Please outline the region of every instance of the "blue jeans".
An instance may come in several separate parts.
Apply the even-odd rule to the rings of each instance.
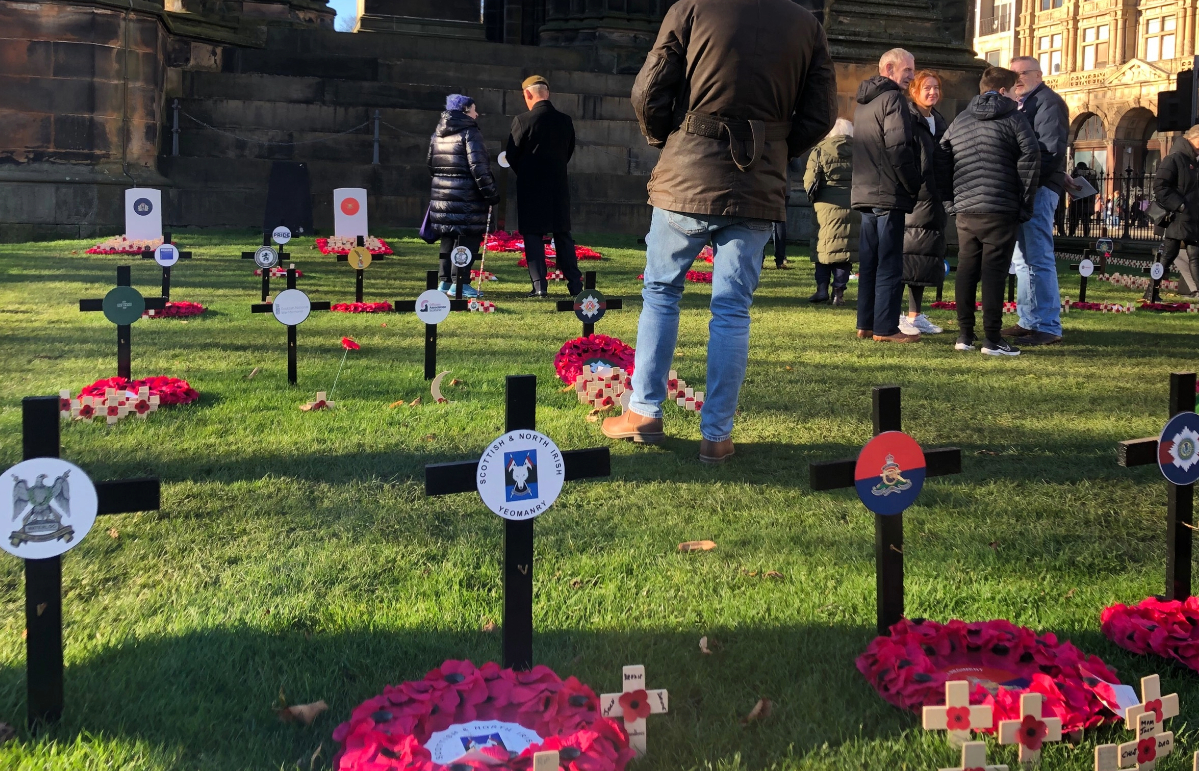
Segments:
[[[1019,226],[1013,260],[1017,277],[1017,308],[1020,327],[1030,330],[1061,336],[1060,299],[1052,231],[1054,214],[1060,196],[1055,191],[1042,187],[1037,190],[1032,218]]]
[[[773,233],[771,221],[723,216],[693,216],[654,208],[648,237],[642,311],[639,318],[631,410],[645,417],[662,418],[662,404],[667,398],[667,383],[678,335],[679,306],[686,274],[703,247],[711,241],[715,251],[709,331],[705,401],[701,413],[701,433],[706,440],[723,441],[731,437],[735,409],[747,369],[750,319],[749,311],[760,276],[763,250]]]
[[[872,330],[875,335],[886,336],[898,333],[903,291],[903,245],[905,213],[900,211],[877,209],[862,212],[859,246],[860,263],[859,271],[857,329]]]

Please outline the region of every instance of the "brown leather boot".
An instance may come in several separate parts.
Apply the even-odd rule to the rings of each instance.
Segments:
[[[602,431],[605,436],[614,439],[629,439],[636,443],[657,444],[664,440],[663,422],[661,418],[649,418],[629,410],[618,416],[605,419],[602,425]]]
[[[873,330],[868,330],[858,329],[857,332],[857,337],[860,339],[871,339],[873,336]]]
[[[710,441],[706,439],[701,439],[699,454],[699,458],[703,463],[716,464],[722,463],[735,454],[734,446],[731,439],[727,439],[723,441],[717,442]]]

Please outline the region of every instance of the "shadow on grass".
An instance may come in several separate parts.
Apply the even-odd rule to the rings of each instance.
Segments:
[[[33,739],[24,728],[25,676],[21,666],[0,669],[0,719],[21,727],[19,743],[72,745],[77,738],[100,735],[116,741],[135,740],[220,768],[280,768],[308,758],[322,741],[325,759],[333,755],[332,731],[358,703],[382,691],[385,685],[419,678],[448,658],[467,658],[479,663],[500,658],[500,635],[480,632],[415,630],[330,631],[307,619],[276,619],[277,629],[226,628],[100,646],[65,669],[65,712],[60,725]],[[741,755],[750,767],[764,767],[782,758],[856,740],[894,738],[917,725],[917,717],[892,708],[877,698],[852,663],[874,634],[866,628],[827,626],[706,630],[714,654],[702,656],[696,643],[701,633],[553,631],[535,635],[535,661],[549,665],[561,676],[574,675],[600,693],[618,690],[621,665],[645,663],[649,686],[669,689],[671,712],[652,721],[650,742],[676,751],[651,755],[638,767],[679,770]],[[290,704],[326,700],[331,708],[309,728],[279,723],[271,709],[281,689]],[[743,727],[739,721],[761,697],[774,701],[774,715],[766,722]],[[797,732],[777,730],[779,725],[797,727]],[[93,630],[72,630],[87,639]]]

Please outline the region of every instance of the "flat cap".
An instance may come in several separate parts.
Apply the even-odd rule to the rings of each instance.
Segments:
[[[543,77],[539,75],[534,75],[525,79],[522,83],[522,89],[527,89],[536,85],[543,85],[549,88],[549,82]]]

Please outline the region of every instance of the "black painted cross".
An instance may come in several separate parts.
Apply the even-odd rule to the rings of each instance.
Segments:
[[[1193,508],[1193,484],[1179,485],[1167,481],[1166,588],[1164,599],[1182,601],[1191,595]],[[1196,374],[1175,372],[1170,374],[1169,418],[1184,412],[1194,412],[1196,404]],[[1120,441],[1118,447],[1118,461],[1121,466],[1129,467],[1158,464],[1158,437]]]
[[[170,297],[171,265],[162,265],[162,284],[161,295],[163,299],[169,301]],[[192,252],[180,250],[176,247],[177,259],[190,259],[193,257]],[[156,254],[156,250],[146,250],[141,253],[141,259],[155,259]],[[165,231],[163,239],[163,245],[172,245],[171,233]]]
[[[1084,249],[1079,263],[1070,265],[1071,270],[1077,271],[1080,276],[1080,285],[1078,298],[1078,302],[1086,302],[1086,297],[1089,277],[1096,269],[1095,263],[1091,260],[1092,254],[1092,249]]]
[[[532,668],[533,659],[532,646],[533,554],[533,518],[522,520],[504,519],[504,536],[502,658],[504,667],[527,671]],[[505,431],[535,430],[536,400],[536,377],[532,375],[506,377],[506,408]],[[425,495],[434,496],[477,491],[476,476],[479,460],[427,465],[425,471]],[[564,481],[610,476],[610,449],[604,448],[563,451]]]
[[[903,513],[887,515],[875,514],[875,535],[877,627],[879,635],[887,635],[890,627],[904,616],[903,556]],[[809,480],[812,491],[822,491],[855,487],[856,457],[842,460],[814,462],[809,465]],[[897,386],[879,386],[872,389],[872,416],[875,435],[888,431],[901,431],[901,389]],[[961,451],[957,447],[923,449],[925,461],[925,478],[961,473]]]
[[[287,325],[288,335],[287,347],[288,351],[288,380],[291,385],[297,384],[297,325],[307,319],[309,311],[330,310],[330,301],[312,302],[303,293],[296,290],[296,271],[293,265],[287,271],[287,290],[279,294],[274,301],[251,305],[252,313],[273,313],[278,321]],[[289,306],[285,311],[282,307],[277,313],[274,306],[281,301]],[[294,297],[287,296],[290,291],[298,292]],[[294,324],[288,322],[294,319]],[[298,303],[292,307],[293,302]],[[307,311],[303,310],[306,305]]]
[[[27,714],[30,727],[57,722],[63,713],[62,578],[61,555],[42,559],[25,559],[25,594],[27,681]],[[60,457],[60,396],[26,397],[22,402],[23,460]],[[160,482],[155,476],[125,480],[94,483],[98,501],[97,515],[156,510],[160,507]]]
[[[165,298],[145,298],[136,290],[131,287],[131,267],[127,265],[117,266],[116,287],[102,299],[79,299],[79,308],[81,312],[89,312],[102,311],[107,319],[117,325],[117,376],[131,380],[131,325],[142,317],[145,310],[162,310],[167,302]]]
[[[437,324],[425,324],[425,341],[424,376],[427,381],[435,378],[437,373]],[[398,300],[393,302],[394,311],[400,313],[415,313],[417,300],[402,301]],[[469,301],[461,299],[461,282],[458,288],[459,298],[450,300],[450,311],[469,311]],[[426,291],[438,289],[438,273],[435,269],[426,273]]]
[[[241,258],[253,260],[261,271],[261,301],[265,303],[269,295],[270,279],[271,268],[282,262],[290,259],[291,255],[283,251],[281,246],[277,249],[271,246],[272,232],[264,232],[261,247],[254,251],[241,251]]]
[[[584,291],[571,300],[557,301],[556,311],[587,315],[585,308],[581,307],[580,300],[592,290],[596,290],[596,271],[585,271]],[[594,325],[607,311],[623,309],[623,298],[610,298],[601,296],[604,300],[592,311],[591,315],[596,316],[595,321],[583,320],[583,337],[589,336],[594,333]],[[597,316],[594,310],[600,311]]]
[[[351,266],[356,268],[356,284],[355,303],[362,303],[364,292],[364,271],[373,261],[383,259],[384,255],[373,255],[366,249],[364,236],[358,235],[356,245],[347,255],[336,255],[337,262],[350,262],[352,258],[355,263]],[[358,250],[365,250],[365,254],[360,254]]]

